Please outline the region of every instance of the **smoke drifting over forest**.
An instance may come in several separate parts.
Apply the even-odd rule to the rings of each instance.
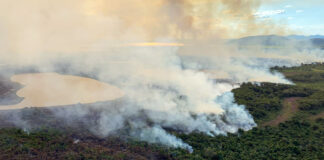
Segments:
[[[26,66],[33,66],[40,72],[53,72],[64,69],[65,74],[79,75],[86,74],[119,88],[126,94],[117,105],[106,105],[63,109],[55,111],[56,117],[68,122],[71,117],[77,117],[82,120],[94,110],[99,112],[98,119],[88,129],[101,136],[107,136],[115,134],[126,127],[130,136],[153,143],[161,143],[174,147],[182,147],[190,150],[191,147],[167,132],[166,128],[189,133],[197,131],[212,135],[235,133],[239,129],[248,130],[256,126],[252,117],[243,106],[235,104],[233,95],[230,91],[237,86],[228,83],[220,82],[214,79],[231,79],[235,84],[247,81],[267,81],[279,83],[291,83],[280,74],[269,72],[269,66],[288,64],[292,65],[320,58],[318,50],[307,51],[297,49],[294,42],[286,44],[283,50],[267,51],[258,47],[249,48],[244,50],[238,49],[236,44],[230,43],[225,39],[242,37],[248,35],[277,34],[281,35],[293,33],[282,24],[275,24],[269,21],[258,21],[254,16],[261,2],[257,0],[153,0],[51,0],[47,1],[37,0],[24,1],[20,0],[0,0],[0,9],[1,15],[6,15],[0,17],[0,48],[1,64],[19,67]],[[27,127],[26,122],[19,121],[18,126]],[[283,61],[271,61],[263,62],[267,59],[283,59]],[[54,81],[52,87],[56,87],[58,82]],[[158,45],[148,45],[154,42]],[[133,45],[139,43],[143,45]]]

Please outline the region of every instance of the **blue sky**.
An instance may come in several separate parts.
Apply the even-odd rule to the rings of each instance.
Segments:
[[[298,32],[298,34],[313,35],[319,34],[324,35],[324,0],[275,0],[270,3],[264,3],[260,8],[256,15],[260,20],[265,19],[271,19],[279,23],[284,23],[288,25],[292,29]]]

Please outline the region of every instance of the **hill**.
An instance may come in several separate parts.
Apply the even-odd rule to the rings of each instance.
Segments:
[[[324,36],[320,35],[307,36],[297,35],[284,36],[272,35],[263,35],[261,36],[256,36],[242,37],[244,38],[230,40],[228,43],[233,45],[237,45],[239,48],[243,48],[258,47],[269,49],[279,49],[283,48],[292,47],[297,49],[314,48],[312,47],[324,49]]]
[[[322,35],[312,35],[308,36],[300,35],[288,35],[290,36],[285,36],[290,39],[294,39],[305,40],[306,38],[306,40],[319,38],[320,39],[324,39],[324,36]]]

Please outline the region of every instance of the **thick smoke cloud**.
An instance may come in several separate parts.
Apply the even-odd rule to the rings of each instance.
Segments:
[[[270,22],[257,22],[253,15],[257,8],[260,4],[258,0],[227,1],[223,0],[157,0],[153,2],[149,0],[122,0],[118,1],[106,0],[70,0],[66,1],[60,0],[56,1],[52,0],[48,1],[34,0],[26,2],[19,0],[1,0],[0,4],[2,16],[0,25],[1,31],[1,50],[4,52],[16,53],[16,56],[6,57],[12,60],[22,56],[18,60],[25,62],[35,63],[35,60],[41,57],[48,58],[49,54],[43,55],[44,53],[51,53],[51,56],[55,56],[59,53],[83,52],[88,50],[103,50],[105,47],[119,45],[126,42],[141,41],[163,41],[165,38],[181,40],[186,39],[200,39],[238,37],[254,34],[266,34],[285,33],[286,31],[279,25],[275,25]],[[25,57],[25,53],[30,56]]]
[[[153,143],[161,143],[174,147],[180,147],[191,150],[190,146],[166,131],[169,129],[189,133],[196,131],[205,133],[212,136],[221,134],[234,133],[239,129],[248,130],[256,126],[250,114],[240,105],[235,104],[231,91],[236,85],[212,80],[226,77],[236,83],[247,81],[269,81],[279,83],[291,83],[278,73],[270,73],[268,65],[259,65],[256,60],[251,58],[260,53],[257,57],[274,57],[282,54],[267,54],[261,49],[248,50],[243,52],[228,44],[222,38],[234,38],[254,34],[283,34],[289,32],[280,25],[265,21],[256,21],[253,15],[260,5],[258,0],[156,0],[51,0],[47,1],[39,0],[0,0],[0,22],[0,53],[2,65],[21,66],[35,66],[39,72],[52,72],[64,70],[64,74],[71,74],[75,75],[86,74],[99,80],[119,87],[126,95],[115,105],[95,105],[57,109],[53,109],[56,117],[73,124],[75,119],[84,122],[90,131],[101,136],[110,136],[126,128],[129,136]],[[164,47],[140,47],[132,44],[143,42],[156,42],[179,43],[184,45]],[[17,125],[28,129],[29,124],[16,115],[12,118]],[[96,121],[88,121],[87,117],[94,112],[98,113]],[[57,82],[53,81],[53,88]]]
[[[212,135],[226,134],[228,132],[235,133],[239,129],[249,130],[256,125],[253,119],[243,107],[233,103],[233,96],[230,92],[233,87],[231,84],[223,83],[215,83],[210,79],[204,73],[189,69],[182,69],[181,60],[176,54],[177,49],[165,47],[161,48],[136,48],[130,47],[124,51],[118,50],[117,54],[110,55],[105,53],[100,55],[102,62],[98,62],[94,65],[89,65],[93,56],[72,63],[78,66],[71,69],[83,67],[77,64],[89,64],[85,66],[89,71],[96,70],[97,74],[99,80],[108,82],[121,88],[126,95],[123,104],[119,104],[117,108],[112,108],[108,106],[100,108],[101,112],[97,125],[91,130],[100,131],[100,136],[105,136],[113,134],[125,127],[125,125],[131,128],[131,136],[151,142],[158,142],[176,147],[191,148],[175,137],[167,133],[163,128],[167,128],[184,132],[189,133],[196,131]],[[113,61],[108,64],[107,61]],[[146,136],[150,133],[149,137]]]

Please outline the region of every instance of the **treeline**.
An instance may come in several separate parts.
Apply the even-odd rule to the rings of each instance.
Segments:
[[[297,75],[299,76],[292,75],[288,75],[287,78],[295,82],[317,82],[324,81],[324,73],[316,72],[312,72],[308,73],[301,73]]]
[[[324,110],[324,91],[319,91],[308,97],[300,100],[298,101],[300,105],[299,107],[301,110],[308,111],[314,114],[318,113],[318,111],[320,111]]]
[[[309,63],[305,64],[303,63],[299,66],[288,67],[284,66],[281,67],[277,66],[271,68],[272,71],[287,72],[294,72],[298,71],[296,72],[312,71],[314,69],[324,70],[324,63],[322,62],[316,62],[312,63]]]
[[[316,63],[306,64],[302,64],[301,66],[295,67],[274,67],[273,69],[277,70],[283,73],[289,79],[298,84],[296,85],[298,86],[302,86],[305,88],[312,88],[313,92],[310,96],[304,96],[306,97],[299,100],[298,101],[299,105],[299,109],[308,113],[315,114],[320,113],[318,112],[324,111],[324,89],[323,91],[324,83],[324,63],[320,62]]]
[[[193,154],[183,149],[174,149],[155,144],[150,144],[146,142],[130,141],[127,142],[119,139],[109,138],[103,139],[91,136],[79,138],[72,134],[51,129],[40,129],[29,133],[19,129],[0,129],[0,159],[113,159],[173,159],[196,160],[210,159],[211,160],[234,159],[240,159],[244,160],[259,159],[269,160],[278,159],[306,159],[315,160],[324,159],[324,141],[323,137],[324,133],[324,119],[319,119],[314,123],[298,120],[294,120],[283,123],[276,127],[258,127],[246,132],[241,130],[236,134],[229,134],[226,136],[219,136],[213,137],[199,133],[186,134],[174,133],[180,138],[194,148]]]
[[[237,134],[230,134],[227,136],[222,136],[212,137],[197,133],[188,135],[179,135],[186,142],[193,146],[194,150],[195,150],[193,155],[183,155],[179,152],[177,157],[180,159],[211,159],[215,160],[220,159],[247,159],[245,160],[258,159],[270,160],[277,159],[313,159],[311,160],[320,159],[324,159],[324,146],[323,148],[324,141],[323,137],[324,131],[323,120],[313,124],[302,121],[293,120],[284,123],[276,127],[255,128],[246,132],[241,131]]]
[[[253,116],[258,123],[260,123],[270,118],[282,109],[283,98],[294,97],[306,97],[312,95],[314,92],[314,90],[306,88],[290,85],[281,84],[265,83],[256,84],[250,83],[243,83],[240,88],[233,90],[235,97],[237,103],[245,105],[248,110]]]
[[[12,128],[5,129],[0,129],[0,160],[11,159],[28,159],[32,160],[37,159],[60,159],[83,160],[94,159],[117,160],[126,159],[124,160],[133,159],[173,159],[171,153],[170,149],[160,145],[153,144],[149,144],[145,142],[139,142],[127,141],[112,137],[104,139],[91,135],[84,135],[80,136],[72,131],[71,132],[56,130],[58,129],[43,128],[31,131],[32,132],[26,132],[20,129]]]

